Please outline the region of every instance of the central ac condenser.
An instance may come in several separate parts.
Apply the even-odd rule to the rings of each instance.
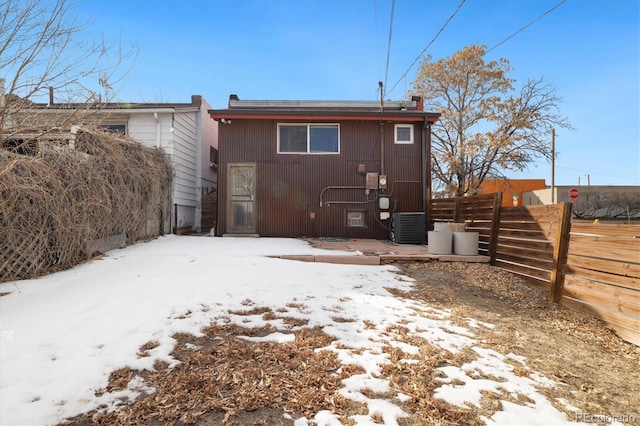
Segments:
[[[399,244],[415,244],[424,245],[426,241],[426,217],[424,212],[404,212],[402,213],[393,213],[393,241]]]

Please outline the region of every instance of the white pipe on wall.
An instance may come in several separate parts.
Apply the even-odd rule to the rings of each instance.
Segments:
[[[161,143],[160,145],[161,139],[161,133],[160,122],[159,117],[157,112],[153,112],[155,113],[153,115],[156,122],[156,147],[160,149]]]

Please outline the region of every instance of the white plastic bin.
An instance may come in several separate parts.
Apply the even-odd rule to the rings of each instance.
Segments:
[[[428,242],[427,242],[429,254],[442,254],[446,255],[452,253],[453,233],[451,232],[429,231],[428,234]]]
[[[453,232],[453,246],[454,254],[459,255],[463,255],[474,256],[478,255],[479,243],[479,232]]]

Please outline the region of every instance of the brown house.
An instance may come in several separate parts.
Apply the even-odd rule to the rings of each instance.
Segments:
[[[393,228],[404,225],[400,232],[407,233],[416,221],[421,221],[424,230],[426,203],[430,196],[430,171],[425,160],[430,154],[430,127],[440,115],[423,111],[421,98],[399,102],[353,101],[244,101],[231,94],[227,109],[209,110],[210,116],[219,123],[219,191],[217,235],[234,234],[252,234],[274,237],[338,237],[388,239]]]

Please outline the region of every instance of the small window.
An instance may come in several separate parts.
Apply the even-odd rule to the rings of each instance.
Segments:
[[[126,135],[126,125],[124,124],[103,124],[99,126],[103,129],[103,130],[114,133],[122,135]]]
[[[210,167],[213,168],[217,168],[218,164],[218,151],[216,148],[210,147]]]
[[[394,143],[399,144],[414,144],[414,126],[410,124],[396,124],[394,131]]]
[[[365,227],[365,211],[359,210],[346,210],[346,227]]]
[[[311,153],[316,154],[339,153],[339,124],[278,124],[278,153]]]

